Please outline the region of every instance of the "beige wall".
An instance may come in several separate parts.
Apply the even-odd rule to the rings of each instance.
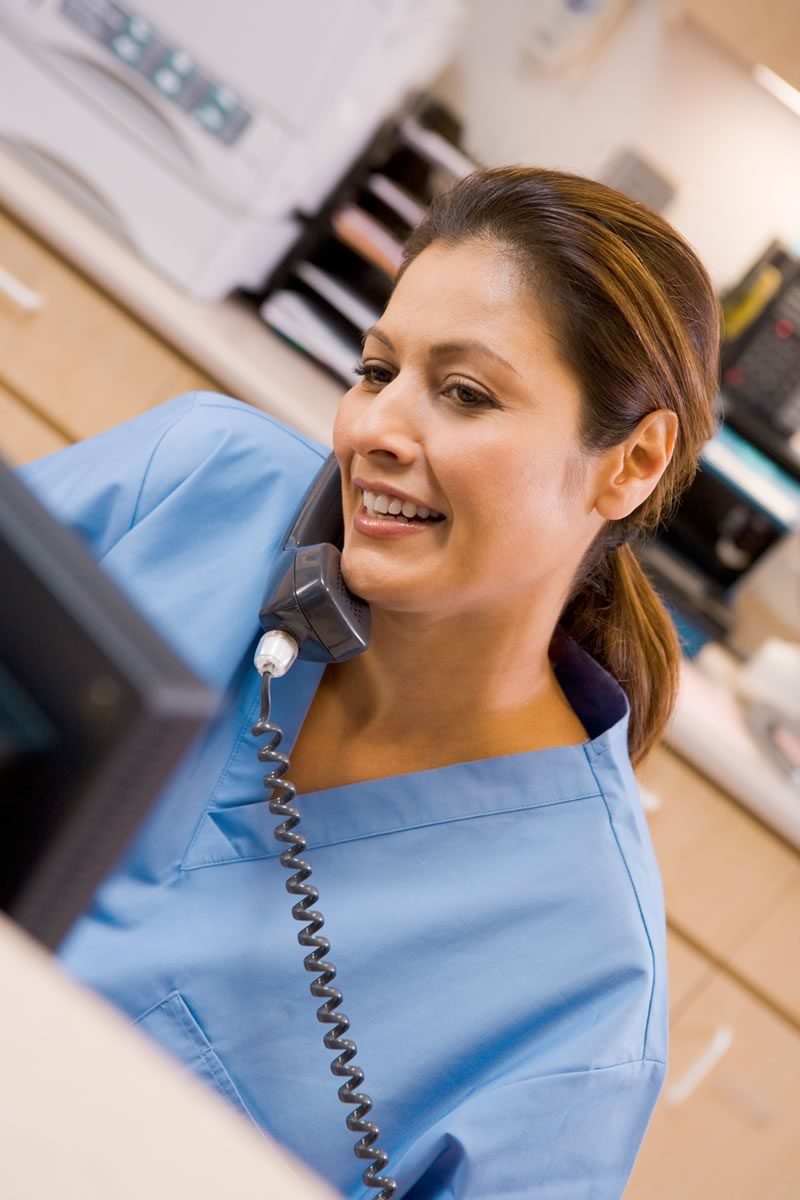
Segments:
[[[546,78],[525,67],[520,47],[530,24],[530,0],[467,0],[468,17],[461,52],[436,89],[466,120],[466,147],[484,163],[533,162],[596,176],[622,146],[635,146],[677,184],[677,195],[664,215],[696,246],[720,289],[734,283],[773,236],[800,244],[800,118],[754,82],[749,71],[692,26],[668,21],[662,0],[635,0],[612,36],[586,69]]]

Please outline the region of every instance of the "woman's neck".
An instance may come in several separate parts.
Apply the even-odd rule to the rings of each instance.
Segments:
[[[547,656],[554,624],[530,619],[523,630],[498,613],[497,619],[474,617],[436,621],[420,614],[374,612],[370,646],[362,655],[327,668],[320,686],[319,704],[326,707],[327,722],[339,738],[368,745],[399,744],[429,753],[444,745],[457,757],[484,757],[583,741],[587,734],[558,684]],[[463,753],[477,746],[477,752]]]

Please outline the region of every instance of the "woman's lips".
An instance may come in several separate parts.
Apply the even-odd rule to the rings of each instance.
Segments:
[[[358,532],[370,537],[388,539],[419,534],[444,523],[443,521],[423,520],[407,520],[401,517],[392,517],[386,518],[370,516],[363,505],[354,513],[353,526]]]

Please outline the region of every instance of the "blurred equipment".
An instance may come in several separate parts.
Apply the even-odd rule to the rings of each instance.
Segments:
[[[725,323],[725,338],[722,350],[721,400],[726,423],[800,481],[800,262],[778,243],[773,241],[740,283],[722,298]]]
[[[777,242],[772,242],[740,283],[721,298],[726,331],[721,352],[720,431],[704,448],[699,471],[669,522],[654,542],[641,548],[641,558],[673,609],[691,655],[709,640],[723,637],[735,652],[746,656],[770,633],[791,639],[800,637],[800,595],[795,574],[790,580],[789,563],[797,543],[786,536],[800,527],[800,262]]]
[[[787,475],[768,458],[727,427],[723,428],[703,449],[700,470],[669,525],[664,540],[722,590],[737,582],[785,532],[800,523],[800,484]]]
[[[727,425],[704,447],[698,472],[670,520],[654,541],[642,545],[638,552],[646,569],[671,605],[690,656],[708,640],[725,639],[737,649],[736,629],[742,653],[748,653],[753,637],[748,638],[745,611],[753,609],[749,580],[760,561],[794,529],[800,527],[800,482]],[[773,632],[791,631],[798,616],[794,591],[785,587],[774,594],[773,603],[785,617]]]
[[[660,171],[643,157],[638,151],[628,148],[620,151],[602,171],[600,178],[603,183],[621,192],[662,214],[676,194],[675,185]]]
[[[203,299],[220,299],[237,286],[257,287],[301,236],[306,225],[392,113],[445,64],[461,22],[460,0],[349,0],[345,3],[252,4],[245,0],[199,6],[188,0],[139,0],[134,11],[109,0],[0,0],[0,140],[8,151],[48,179],[191,294]]]
[[[800,528],[777,541],[732,592],[733,627],[728,642],[734,651],[744,656],[753,654],[770,636],[800,643]],[[800,670],[796,681],[798,698],[800,696]]]
[[[800,721],[800,641],[791,642],[775,637],[769,637],[739,670],[737,692],[742,697],[747,697],[750,701],[768,704],[782,714],[795,721]]]
[[[764,752],[775,766],[784,773],[800,795],[800,719],[789,718],[773,705],[765,703],[758,703],[749,705],[747,716],[750,729]]]
[[[759,653],[744,666],[718,642],[705,645],[692,661],[683,660],[678,700],[665,734],[666,743],[797,848],[800,847],[800,723],[790,712],[799,692],[790,678],[796,669],[800,647],[779,644],[778,654],[787,660],[776,670],[774,645],[765,655]]]
[[[726,681],[742,706],[749,731],[758,747],[766,757],[797,790],[800,804],[800,640],[793,642],[769,636],[742,666],[729,668]],[[708,648],[701,657],[701,663],[713,661],[712,648]],[[800,638],[800,611],[796,616]]]
[[[537,0],[536,4],[530,6],[532,17],[529,31],[522,43],[522,51],[526,64],[538,71],[556,72],[578,63],[583,63],[600,50],[630,6],[631,0]]]
[[[191,741],[215,711],[216,699],[133,608],[73,535],[52,518],[8,467],[0,463],[0,577],[3,583],[0,605],[0,792],[3,802],[3,836],[0,845],[0,907],[48,948],[55,949],[76,918],[88,907],[94,890],[124,850]]]

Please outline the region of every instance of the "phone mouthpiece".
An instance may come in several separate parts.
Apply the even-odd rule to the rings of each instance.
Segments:
[[[261,637],[254,656],[254,662],[257,669],[262,676],[267,674],[276,678],[285,675],[298,657],[299,647],[296,639],[284,630],[273,630],[266,633]]]

